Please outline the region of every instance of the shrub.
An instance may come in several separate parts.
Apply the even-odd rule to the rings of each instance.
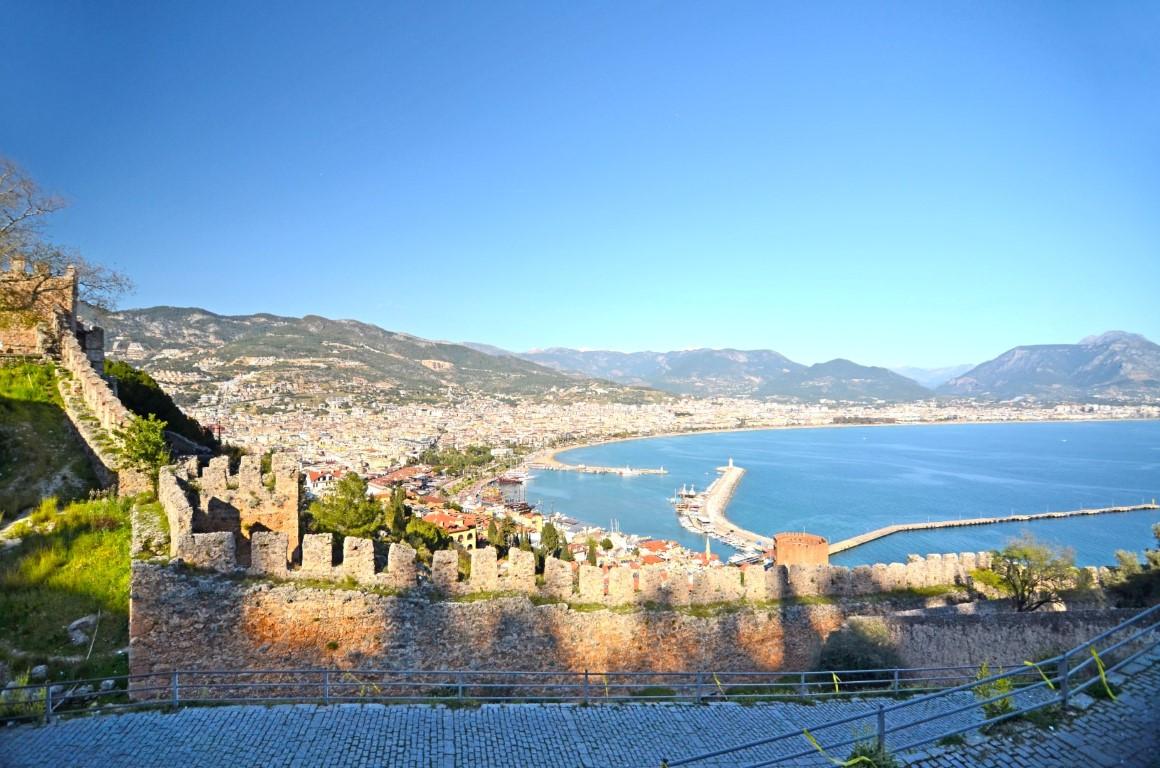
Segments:
[[[870,761],[875,768],[901,768],[900,762],[886,749],[878,745],[877,741],[865,741],[856,743],[846,763],[863,758]],[[855,764],[866,765],[862,760]]]
[[[973,690],[978,700],[986,700],[996,696],[1004,695],[992,701],[985,701],[982,706],[986,719],[996,718],[1014,711],[1014,704],[1011,697],[1003,694],[1010,694],[1014,688],[1010,677],[1006,677],[976,685]],[[976,676],[976,680],[984,680],[993,675],[987,663],[983,661]]]
[[[885,670],[859,674],[857,681],[839,683],[843,689],[854,690],[863,687],[875,687],[884,683],[889,684],[894,679],[891,670],[903,667],[902,661],[888,634],[885,624],[878,620],[851,620],[846,626],[830,635],[823,646],[817,668],[822,671],[839,672],[845,670]]]

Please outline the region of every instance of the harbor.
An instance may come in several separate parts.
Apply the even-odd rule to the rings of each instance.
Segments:
[[[772,538],[757,534],[734,524],[727,519],[725,512],[746,470],[736,465],[729,459],[728,465],[716,468],[719,475],[704,491],[698,493],[693,487],[682,487],[671,500],[677,512],[679,522],[686,530],[718,540],[738,550],[737,559],[750,559],[758,556],[773,545]]]

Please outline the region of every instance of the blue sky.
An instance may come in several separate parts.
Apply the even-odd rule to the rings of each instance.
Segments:
[[[18,0],[4,5],[0,150],[72,204],[51,225],[53,238],[129,273],[138,285],[124,306],[183,305],[224,312],[350,317],[430,338],[482,341],[513,349],[560,346],[630,350],[725,346],[775,349],[806,364],[839,356],[870,364],[943,365],[987,359],[1018,343],[1068,342],[1115,327],[1160,338],[1160,3],[819,3],[543,2],[515,3],[70,3]]]

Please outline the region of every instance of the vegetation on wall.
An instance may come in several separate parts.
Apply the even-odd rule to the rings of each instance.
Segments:
[[[43,496],[54,495],[63,500],[82,499],[98,485],[82,443],[71,428],[61,402],[53,367],[47,364],[25,363],[0,368],[0,518],[11,519],[26,510],[36,507]]]
[[[221,447],[210,430],[185,414],[172,399],[149,374],[122,361],[105,360],[104,371],[107,377],[115,377],[118,398],[127,409],[141,417],[154,415],[167,424],[167,429],[197,443],[216,449]]]

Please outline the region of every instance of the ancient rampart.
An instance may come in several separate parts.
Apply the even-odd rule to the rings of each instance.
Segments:
[[[830,635],[854,620],[881,623],[905,665],[976,664],[985,659],[1017,663],[1072,646],[1123,620],[1123,612],[1002,613],[984,616],[892,616],[890,602],[847,600],[829,604],[790,603],[744,606],[737,610],[578,610],[560,602],[548,603],[517,596],[472,600],[435,600],[371,590],[320,588],[312,583],[243,579],[166,564],[138,561],[133,564],[129,667],[134,675],[180,669],[294,669],[328,667],[388,669],[451,669],[601,672],[605,671],[766,670],[813,668]]]
[[[198,475],[192,465],[161,471],[158,493],[171,530],[170,554],[195,566],[224,573],[243,572],[259,578],[323,580],[398,590],[428,589],[447,598],[500,592],[527,595],[549,600],[614,607],[651,604],[681,606],[736,602],[765,603],[793,597],[825,595],[848,597],[942,585],[967,584],[972,570],[990,565],[989,552],[912,557],[909,562],[856,567],[791,565],[766,569],[759,565],[692,569],[672,564],[604,568],[547,558],[542,578],[535,573],[535,555],[514,548],[501,561],[493,547],[471,551],[470,577],[461,579],[456,551],[435,552],[430,569],[417,567],[414,550],[404,544],[391,544],[385,564],[376,562],[374,541],[347,536],[337,558],[332,534],[307,534],[298,542],[296,470],[291,459],[275,456],[273,491],[258,475],[257,457],[243,457],[238,475],[228,475],[226,458],[216,458]]]
[[[202,469],[195,458],[177,466],[162,469],[158,478],[158,495],[170,527],[170,554],[195,565],[220,571],[230,571],[257,563],[260,573],[276,576],[296,557],[299,544],[299,500],[298,467],[294,458],[284,454],[277,454],[272,457],[270,474],[262,476],[260,456],[242,456],[236,473],[231,473],[229,457],[215,457]],[[302,546],[303,565],[319,571],[310,578],[339,577],[316,567],[320,553],[317,537]],[[352,557],[357,559],[359,551],[352,538]]]

